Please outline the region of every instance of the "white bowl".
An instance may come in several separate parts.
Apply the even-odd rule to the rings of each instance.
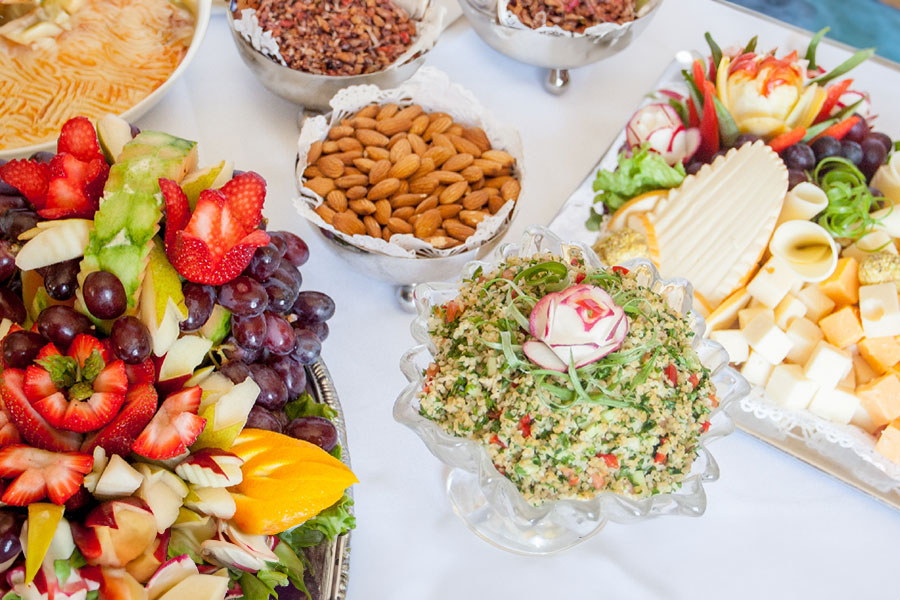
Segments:
[[[210,18],[212,0],[197,0],[196,4],[197,8],[195,30],[188,50],[180,63],[165,82],[138,103],[119,115],[127,121],[132,122],[140,118],[158,103],[175,82],[185,71],[198,52],[206,33]],[[56,139],[23,147],[0,149],[0,159],[9,159],[25,157],[39,151],[53,151],[56,146]]]

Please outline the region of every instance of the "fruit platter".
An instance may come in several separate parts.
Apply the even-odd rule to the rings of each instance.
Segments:
[[[110,114],[94,122],[85,117],[71,118],[60,129],[56,151],[0,163],[0,278],[0,355],[0,583],[4,600],[49,598],[153,600],[244,598],[338,598],[345,592],[349,532],[355,525],[349,488],[357,481],[349,467],[341,408],[320,352],[335,305],[325,293],[301,289],[300,267],[310,258],[307,245],[293,233],[267,230],[263,213],[267,183],[258,173],[237,171],[229,161],[199,168],[197,143],[162,132],[139,129]]]
[[[817,64],[815,51],[826,33],[824,29],[804,48],[761,49],[758,38],[725,49],[708,33],[704,52],[680,53],[598,164],[561,209],[550,228],[558,234],[591,244],[607,265],[642,256],[655,262],[664,277],[687,277],[694,285],[694,310],[706,317],[709,337],[722,344],[755,391],[729,411],[741,428],[900,509],[900,404],[898,302],[897,211],[900,160],[895,141],[878,129],[877,107],[887,103],[854,86],[851,70],[872,56],[873,49],[859,51],[839,65]]]

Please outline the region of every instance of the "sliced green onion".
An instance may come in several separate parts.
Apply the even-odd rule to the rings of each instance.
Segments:
[[[706,32],[704,36],[710,49],[713,63],[717,69],[722,59],[722,53],[721,49],[715,41],[709,32]]]
[[[880,220],[871,217],[870,213],[874,201],[865,176],[847,159],[840,157],[830,157],[820,161],[813,173],[813,180],[825,192],[828,199],[828,205],[818,219],[818,223],[834,237],[850,238],[856,240],[868,233]]]
[[[818,68],[816,64],[816,52],[819,44],[827,33],[830,31],[830,27],[826,27],[817,32],[811,40],[808,46],[805,58],[808,62],[808,68],[814,70]]]
[[[867,48],[859,51],[842,63],[830,71],[810,82],[823,85],[832,80],[842,76],[875,54],[875,48]]]

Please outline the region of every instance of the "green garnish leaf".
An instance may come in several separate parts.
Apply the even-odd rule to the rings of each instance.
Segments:
[[[14,591],[10,590],[2,597],[2,600],[22,600],[22,598],[17,594]]]
[[[813,70],[817,69],[816,58],[816,53],[818,45],[830,30],[827,26],[817,32],[811,40],[808,46],[805,57],[808,62],[808,69]]]
[[[754,37],[750,39],[746,46],[744,48],[742,53],[745,54],[750,53],[755,51],[757,44],[758,40],[758,36],[754,36]]]
[[[316,416],[332,419],[337,416],[337,412],[326,404],[316,402],[309,393],[304,393],[298,398],[286,404],[284,410],[287,417],[290,420],[301,417]]]
[[[255,575],[249,572],[241,573],[240,582],[244,600],[267,600],[271,597],[277,598],[278,596],[273,587],[270,587]]]
[[[49,374],[54,384],[59,388],[67,388],[73,385],[77,381],[78,365],[74,358],[61,355],[50,355],[44,359],[36,361],[36,364],[44,368]]]
[[[92,382],[102,370],[106,366],[102,357],[97,349],[95,348],[86,360],[82,369],[82,379],[88,382]]]
[[[331,540],[338,536],[346,533],[355,528],[356,524],[356,518],[349,510],[353,503],[352,497],[345,495],[336,503],[300,525],[279,535],[282,540],[290,544],[295,551],[307,547],[316,545],[325,539]]]
[[[721,49],[708,31],[704,35],[711,52],[712,61],[717,69],[722,59],[722,53]]]
[[[630,158],[624,151],[618,155],[618,168],[614,171],[599,170],[592,186],[595,193],[594,203],[602,202],[611,213],[632,198],[649,191],[679,187],[685,176],[684,166],[680,163],[672,167],[658,154],[651,152],[647,145],[635,150]]]
[[[818,223],[834,237],[857,240],[868,233],[880,221],[869,215],[875,201],[869,189],[866,177],[847,159],[840,157],[830,157],[820,161],[813,173],[813,180],[825,192],[828,199],[828,205],[818,218]]]
[[[733,117],[718,97],[713,96],[713,100],[716,112],[718,122],[720,139],[723,147],[729,147],[733,145],[740,133],[737,125]]]
[[[830,71],[819,77],[812,80],[810,83],[816,83],[820,85],[824,85],[830,81],[842,76],[875,54],[875,48],[869,48],[858,51],[845,61]]]

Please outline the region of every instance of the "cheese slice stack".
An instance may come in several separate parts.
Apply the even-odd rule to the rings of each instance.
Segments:
[[[660,271],[664,277],[683,277],[691,281],[696,291],[712,306],[716,306],[749,279],[767,247],[780,213],[788,185],[787,169],[777,154],[759,140],[730,151],[704,167],[694,176],[687,177],[678,189],[670,191],[646,216],[658,249]]]

